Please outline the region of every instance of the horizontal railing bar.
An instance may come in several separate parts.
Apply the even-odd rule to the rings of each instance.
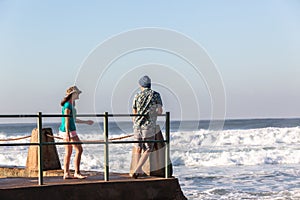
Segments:
[[[51,142],[44,142],[41,144],[46,145],[59,145],[76,144],[105,144],[104,140],[103,142],[91,141],[90,142],[86,141],[87,142],[59,142],[55,143]],[[166,142],[166,140],[150,140],[148,141],[119,141],[108,141],[108,143],[113,144],[120,143],[118,144],[125,143],[123,144],[128,143],[147,143],[145,142],[154,143]]]
[[[73,117],[71,115],[67,115],[57,114],[44,114],[46,115],[42,115],[42,117]]]
[[[111,117],[124,117],[141,116],[145,116],[147,115],[137,114],[109,114],[106,116]],[[77,114],[76,117],[105,117],[105,115],[103,114]],[[69,115],[53,114],[44,114],[46,115],[42,115],[42,117],[72,117]]]
[[[28,114],[23,114],[25,115],[0,115],[0,118],[35,118],[39,117],[38,115],[30,114],[26,115]],[[42,115],[42,117],[71,117],[71,115],[54,114],[53,114],[45,114],[47,115]]]
[[[126,117],[141,116],[145,116],[147,115],[137,114],[110,114],[106,115],[102,114],[79,114],[75,116],[80,117],[107,117],[105,116],[110,117]]]
[[[0,115],[0,118],[35,118],[39,116],[37,115],[29,115],[23,114],[25,115]]]
[[[55,143],[51,142],[45,142],[41,144],[45,145],[63,145],[78,144],[105,144],[105,142],[96,142],[90,141],[92,142],[59,142]]]
[[[79,144],[105,144],[105,142],[96,142],[90,141],[92,142],[43,142],[42,145],[62,145]],[[24,146],[39,145],[39,143],[17,143],[1,144],[0,142],[0,146]],[[136,143],[145,143],[145,141],[108,141],[109,144],[119,144]],[[150,140],[146,142],[153,143],[167,142],[165,141],[167,140]]]
[[[39,117],[38,115],[30,114],[25,114],[23,115],[0,115],[0,118],[34,118]],[[140,116],[144,116],[146,115],[138,114],[109,114],[106,116],[111,117],[129,117]],[[103,114],[78,114],[77,117],[105,117],[105,115]],[[43,114],[42,117],[71,117],[71,115],[53,114]],[[167,116],[164,114],[159,114],[161,115],[156,115],[159,116]]]
[[[9,144],[5,143],[7,144],[1,144],[0,142],[0,146],[28,146],[35,145],[39,145],[39,143],[7,143]]]
[[[128,117],[131,116],[129,117],[136,116],[145,116],[147,115],[139,114],[108,114],[109,117]],[[159,114],[161,115],[156,115],[159,116],[165,116],[165,114]]]
[[[146,142],[145,141],[111,141],[108,143],[115,144],[121,144],[124,143],[122,144],[131,143],[144,143]],[[148,142],[151,143],[162,143],[167,141],[165,140],[160,140],[162,141],[158,140],[160,141],[155,140],[151,141],[150,140],[148,141],[149,140],[146,141],[148,144]]]

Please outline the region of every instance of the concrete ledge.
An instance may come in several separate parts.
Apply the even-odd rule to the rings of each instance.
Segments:
[[[29,199],[34,200],[62,200],[71,199],[76,200],[87,199],[91,200],[96,199],[115,200],[119,199],[130,200],[148,199],[179,200],[186,199],[182,193],[177,178],[169,178],[171,179],[145,180],[140,179],[132,181],[119,181],[97,182],[69,184],[51,185],[21,187],[17,188],[0,189],[0,199],[11,200],[25,200]]]
[[[149,199],[178,200],[186,200],[186,199],[182,192],[177,178],[171,178],[167,179],[163,178],[149,176],[136,179],[132,179],[128,174],[116,173],[110,173],[110,181],[104,181],[103,173],[99,172],[82,172],[83,174],[88,175],[88,178],[83,180],[73,179],[63,180],[61,170],[50,170],[44,178],[44,185],[38,185],[38,177],[10,177],[0,178],[0,199],[11,200],[25,200],[29,199],[34,200],[63,200],[70,199],[74,200],[87,199],[91,200],[95,199],[116,200],[120,199],[129,200],[138,200],[140,199],[145,200]],[[20,175],[24,169],[16,168],[11,173],[11,169],[6,171],[15,175]]]

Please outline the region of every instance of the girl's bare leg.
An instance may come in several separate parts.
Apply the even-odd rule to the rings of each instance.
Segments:
[[[75,170],[74,177],[77,178],[86,178],[85,176],[81,175],[80,170],[81,154],[82,156],[83,149],[81,144],[75,144],[74,146],[75,152],[76,150],[74,161]],[[78,136],[77,136],[73,138],[72,137],[72,141],[76,142],[80,142],[80,140]]]
[[[69,178],[70,176],[70,169],[69,171],[70,160],[72,152],[72,145],[65,145],[65,149],[64,164],[64,178]]]

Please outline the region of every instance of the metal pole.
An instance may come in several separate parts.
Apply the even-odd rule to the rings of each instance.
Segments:
[[[165,151],[165,178],[169,178],[170,176],[169,171],[170,171],[169,167],[170,153],[169,142],[170,144],[170,112],[166,112],[166,143],[165,148],[166,146]]]
[[[105,141],[104,148],[104,179],[105,181],[109,181],[109,155],[108,138],[108,112],[105,112],[104,115],[105,115],[104,118],[104,124],[103,122],[104,130],[104,143]]]
[[[39,142],[38,151],[39,149],[38,154],[38,160],[39,176],[38,174],[39,181],[39,185],[43,185],[43,157],[42,146],[43,148],[42,141],[42,114],[40,111],[38,114],[37,126],[38,128],[38,144]]]

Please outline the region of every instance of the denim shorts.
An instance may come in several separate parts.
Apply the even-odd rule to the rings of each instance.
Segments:
[[[65,132],[59,131],[59,135],[64,139],[68,138],[67,137],[67,133]],[[70,131],[70,138],[73,138],[77,136],[77,132],[75,131]]]

